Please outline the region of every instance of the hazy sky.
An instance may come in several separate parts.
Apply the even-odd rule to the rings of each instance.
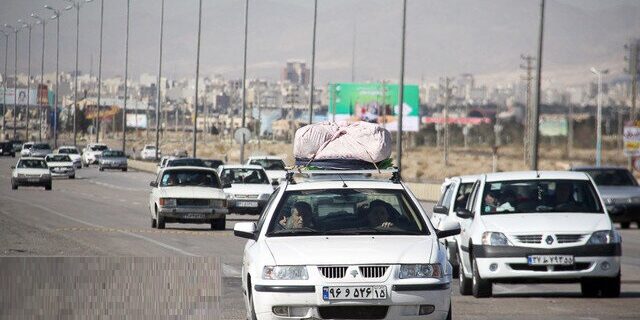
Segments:
[[[408,0],[406,75],[409,81],[434,80],[441,76],[454,76],[467,72],[474,73],[483,82],[506,82],[519,76],[520,53],[535,55],[539,12],[539,0]],[[614,75],[623,72],[623,44],[632,37],[640,37],[640,1],[632,0],[603,1],[599,0],[547,0],[543,68],[546,85],[580,83],[590,79],[589,65],[611,69]],[[354,31],[356,40],[356,81],[398,79],[402,0],[319,0],[316,72],[318,82],[349,81],[351,77],[351,56]],[[302,59],[310,62],[313,0],[250,0],[248,76],[277,80],[287,59]],[[203,0],[201,75],[219,73],[229,78],[241,76],[242,64],[243,0]],[[197,0],[166,0],[165,16],[164,63],[165,74],[171,76],[192,76],[195,72],[197,17]],[[135,78],[142,73],[157,74],[160,0],[131,0],[130,75]],[[126,10],[126,0],[105,0],[105,23],[103,73],[106,77],[123,75]],[[93,56],[93,74],[97,73],[98,56],[99,0],[82,5],[80,23],[80,69],[87,74]],[[26,18],[33,10],[41,15],[51,16],[43,6],[47,4],[63,9],[67,2],[60,0],[0,0],[0,23],[16,24],[19,18]],[[61,21],[60,70],[73,71],[75,48],[75,10],[64,12]],[[46,72],[55,71],[55,21],[48,20],[46,32]],[[34,69],[39,70],[42,34],[39,26],[34,26],[32,37],[32,58]],[[19,72],[26,72],[27,30],[19,34]],[[9,47],[9,73],[13,72],[13,35]],[[4,43],[3,38],[0,42],[0,59],[4,58]]]

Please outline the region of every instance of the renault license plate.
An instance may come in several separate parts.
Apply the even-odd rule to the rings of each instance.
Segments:
[[[205,214],[201,213],[189,213],[185,215],[185,218],[190,219],[201,219],[205,218]]]
[[[323,287],[323,291],[322,295],[324,301],[335,300],[383,300],[387,298],[387,290],[386,286],[366,286],[344,287],[335,287]]]
[[[568,255],[532,255],[528,257],[528,265],[574,265],[574,256]]]
[[[258,207],[258,203],[257,202],[245,201],[239,201],[237,204],[238,207],[247,207],[254,208]]]

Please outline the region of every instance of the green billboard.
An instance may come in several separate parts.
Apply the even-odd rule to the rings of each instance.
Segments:
[[[399,85],[395,84],[371,83],[337,83],[329,85],[329,118],[338,121],[366,121],[380,124],[390,131],[397,131],[398,123],[398,105]],[[418,131],[419,119],[419,89],[417,85],[405,85],[403,92],[404,107],[403,108],[403,131]]]

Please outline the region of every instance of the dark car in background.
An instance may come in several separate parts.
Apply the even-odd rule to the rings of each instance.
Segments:
[[[213,169],[217,169],[219,166],[224,165],[224,161],[217,159],[202,159],[202,160],[206,166]]]
[[[196,167],[208,167],[204,162],[202,159],[196,158],[176,158],[174,159],[169,159],[167,162],[166,167],[191,166]]]
[[[13,147],[13,143],[8,141],[2,141],[4,142],[0,142],[0,156],[3,156],[8,155],[14,157],[15,157],[15,152]]]
[[[619,222],[621,227],[625,229],[630,227],[631,222],[636,222],[640,227],[640,187],[636,179],[627,168],[611,166],[583,166],[571,168],[572,171],[579,171],[588,173],[594,181],[599,191],[613,222]]]

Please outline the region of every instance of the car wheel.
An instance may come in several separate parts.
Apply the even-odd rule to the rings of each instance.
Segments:
[[[621,229],[628,229],[630,226],[630,222],[622,222],[620,223]]]
[[[49,183],[45,185],[45,190],[49,191],[52,190],[52,184],[50,181]]]
[[[472,292],[474,297],[479,298],[486,297],[490,297],[492,294],[492,285],[490,281],[482,279],[479,274],[477,263],[474,257],[473,261]]]
[[[157,226],[157,221],[156,219],[152,217],[151,220],[151,226],[152,228],[156,228]]]
[[[599,289],[596,280],[592,279],[585,279],[581,281],[581,292],[584,297],[597,297],[599,293]]]
[[[450,263],[451,263],[452,267],[452,277],[458,277],[459,271],[459,267],[458,260],[453,258],[457,257],[455,250],[456,250],[457,246],[455,243],[451,242],[447,242],[446,249],[447,258]]]
[[[99,171],[104,171],[104,168],[103,167],[99,167]]]
[[[618,297],[620,296],[621,286],[621,276],[619,272],[616,277],[608,279],[604,279],[603,278],[601,288],[603,298],[604,297],[613,298]]]
[[[250,316],[250,320],[257,320],[257,314],[256,316],[254,305],[252,291],[252,287],[251,282],[249,276],[248,279],[247,291],[249,306]]]
[[[70,176],[69,175],[69,179],[75,179],[75,174]]]
[[[450,302],[450,305],[449,310],[447,315],[446,320],[451,320],[452,318],[452,306]]]
[[[123,168],[122,171],[125,172],[128,170],[127,168]]]
[[[472,293],[472,280],[464,275],[464,268],[462,260],[459,252],[456,254],[459,266],[459,271],[458,275],[459,281],[459,291],[461,295],[466,296],[471,295]]]
[[[18,184],[16,182],[12,181],[11,186],[12,186],[12,190],[17,190],[18,188]]]
[[[160,229],[165,229],[165,220],[163,216],[158,215],[157,220],[157,228]]]
[[[226,224],[226,217],[222,217],[222,218],[214,220],[211,224],[211,229],[214,230],[225,230]]]

